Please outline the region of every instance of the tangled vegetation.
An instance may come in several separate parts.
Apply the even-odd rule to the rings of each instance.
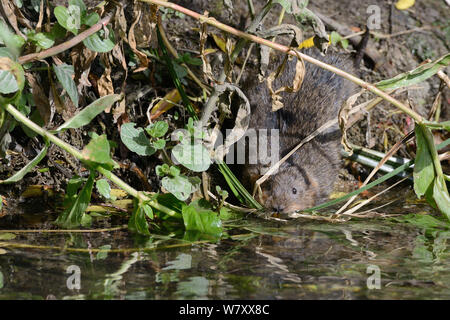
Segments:
[[[296,48],[283,46],[273,41],[274,34],[268,33],[263,36],[255,31],[265,16],[275,7],[283,6],[283,13],[293,14],[299,23],[312,26],[315,33],[313,44],[321,48],[331,45],[346,47],[349,42],[336,32],[328,35],[320,19],[306,7],[307,1],[268,0],[261,12],[255,12],[253,22],[244,33],[213,19],[164,0],[141,0],[147,3],[143,15],[147,15],[156,34],[157,48],[137,48],[133,29],[139,18],[127,28],[124,4],[109,0],[90,8],[81,0],[69,0],[67,6],[51,6],[45,1],[32,1],[31,7],[39,21],[28,21],[21,13],[21,7],[28,5],[19,1],[7,1],[3,6],[10,14],[0,25],[0,117],[2,157],[6,155],[15,128],[20,126],[28,139],[38,139],[42,149],[26,166],[0,183],[5,184],[18,183],[45,158],[52,143],[81,162],[88,174],[73,174],[67,183],[63,202],[64,208],[55,222],[61,227],[72,228],[89,225],[92,215],[87,211],[94,191],[113,208],[117,206],[117,186],[132,198],[133,209],[128,219],[129,230],[145,235],[161,221],[171,219],[183,221],[186,230],[219,238],[222,232],[222,221],[245,208],[261,210],[261,206],[222,160],[228,148],[243,135],[236,120],[235,134],[226,139],[222,148],[213,148],[219,123],[226,113],[220,109],[218,122],[214,117],[224,97],[231,93],[236,94],[243,101],[238,112],[246,112],[246,99],[235,84],[228,83],[231,68],[245,46],[252,42],[292,55],[331,71],[361,86],[364,90],[349,98],[341,110],[338,122],[343,132],[343,143],[348,153],[357,152],[346,138],[349,116],[355,112],[353,106],[362,92],[368,91],[378,96],[363,105],[371,108],[384,99],[415,121],[414,135],[417,148],[415,159],[393,167],[391,172],[370,183],[369,179],[398,149],[400,143],[384,156],[378,157],[379,164],[360,189],[297,215],[328,219],[329,214],[319,214],[320,210],[353,197],[413,167],[414,190],[418,198],[425,197],[426,201],[450,220],[450,198],[446,183],[450,177],[443,172],[438,150],[450,144],[450,138],[435,146],[433,130],[450,131],[450,121],[428,120],[389,94],[394,90],[417,84],[433,76],[450,64],[450,53],[410,71],[372,85],[352,75],[307,56]],[[133,75],[143,74],[147,77],[162,78],[157,74],[150,74],[150,64],[160,64],[168,73],[175,89],[164,97],[155,99],[146,113],[147,121],[130,121],[124,92],[114,90],[111,65],[115,61],[125,69],[133,68]],[[167,14],[190,16],[200,22],[200,39],[201,55],[178,54],[168,41],[160,20]],[[138,190],[117,173],[121,167],[119,160],[124,145],[127,149],[125,153],[157,159],[160,164],[153,166],[163,192]],[[206,54],[207,25],[211,25],[237,37],[235,45],[222,41],[228,59],[219,77],[214,79]],[[96,80],[98,98],[88,104],[86,98],[79,95],[95,81],[91,70],[98,56],[103,66],[104,72]],[[110,116],[108,126],[114,126],[120,133],[120,141],[109,136],[105,127],[102,133],[92,129],[92,121],[105,112]],[[88,128],[90,141],[79,150],[63,139],[65,133]],[[212,170],[219,171],[228,185],[209,185],[205,173]],[[190,85],[197,86],[204,104],[201,112],[185,88]],[[186,112],[186,117],[174,111],[173,122],[156,119],[175,106]],[[232,206],[226,202],[229,196],[228,189],[241,204]],[[195,76],[201,68],[209,84]],[[44,93],[43,86],[50,87],[51,99]],[[295,32],[283,30],[284,34],[298,36]],[[297,45],[306,45],[303,39],[296,39]],[[341,209],[331,217],[336,218],[345,208]],[[46,79],[49,84],[42,84],[39,79]],[[232,118],[243,117],[238,113]],[[413,135],[407,135],[405,141]]]

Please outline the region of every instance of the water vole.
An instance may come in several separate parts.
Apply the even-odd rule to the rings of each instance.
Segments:
[[[354,84],[332,73],[305,61],[305,76],[300,90],[295,93],[282,93],[284,108],[272,113],[272,100],[265,82],[261,83],[255,77],[249,76],[243,85],[243,90],[249,99],[252,111],[249,128],[257,129],[279,129],[279,160],[293,149],[299,142],[331,119],[336,119],[341,105],[351,94],[355,88]],[[337,177],[340,165],[340,132],[337,125],[330,128],[300,148],[261,186],[262,192],[258,200],[268,209],[277,212],[290,212],[304,209],[318,204],[327,200],[332,190]],[[242,177],[245,184],[251,191],[256,180],[274,164],[263,159],[257,164],[252,165],[247,162],[242,169]],[[348,72],[352,72],[352,65],[348,58],[339,54],[328,54],[324,57],[311,49],[304,52],[328,64],[333,65]],[[274,88],[278,88],[284,85],[291,85],[295,73],[296,57],[288,62],[282,75],[274,81]],[[270,143],[268,149],[270,155]]]

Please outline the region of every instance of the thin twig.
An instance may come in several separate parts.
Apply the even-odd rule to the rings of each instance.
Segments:
[[[129,227],[126,225],[122,225],[122,226],[110,228],[94,229],[89,230],[75,229],[71,230],[51,229],[39,229],[19,230],[0,230],[0,233],[61,233],[94,233],[111,232],[126,229]]]
[[[391,103],[419,123],[423,123],[423,117],[401,102],[382,91],[375,86],[331,65],[325,63],[289,47],[276,43],[236,29],[220,22],[214,18],[205,16],[170,2],[166,2],[161,0],[139,0],[143,2],[151,3],[176,10],[192,17],[200,21],[200,22],[209,24],[243,39],[261,44],[290,55],[299,57],[306,61],[332,72],[348,80],[353,82],[367,90],[379,96],[385,100]],[[202,116],[202,123],[205,120]]]
[[[88,37],[95,33],[101,29],[109,23],[113,15],[108,15],[91,27],[69,40],[65,42],[53,47],[38,53],[29,54],[24,56],[19,57],[18,61],[21,65],[35,60],[40,60],[52,56],[56,55],[65,51],[75,46],[80,43]]]

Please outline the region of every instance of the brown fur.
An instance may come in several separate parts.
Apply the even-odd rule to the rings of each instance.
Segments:
[[[352,83],[330,72],[309,63],[305,62],[306,71],[303,83],[299,93],[282,93],[284,107],[275,113],[271,111],[271,98],[265,83],[259,83],[254,75],[250,76],[244,84],[243,89],[250,101],[252,111],[250,123],[250,128],[261,129],[279,129],[280,141],[280,159],[295,147],[299,142],[328,121],[337,118],[338,112],[342,104],[350,95],[355,87]],[[334,126],[297,150],[281,167],[278,172],[271,176],[262,186],[262,194],[260,200],[265,207],[276,212],[289,212],[305,209],[327,200],[332,190],[338,174],[340,163],[340,133],[338,127]],[[305,53],[327,63],[348,71],[352,71],[351,63],[343,55],[329,54],[324,57],[309,49]],[[244,181],[251,189],[256,181],[271,165],[255,164],[257,165],[245,165],[242,172]],[[274,88],[278,88],[282,85],[290,85],[294,76],[296,59],[288,62],[283,74],[275,81]],[[276,67],[279,63],[273,63]]]

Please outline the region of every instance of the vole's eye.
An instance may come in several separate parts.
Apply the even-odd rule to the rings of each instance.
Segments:
[[[297,192],[296,188],[293,188],[292,191],[293,194],[296,194]]]

